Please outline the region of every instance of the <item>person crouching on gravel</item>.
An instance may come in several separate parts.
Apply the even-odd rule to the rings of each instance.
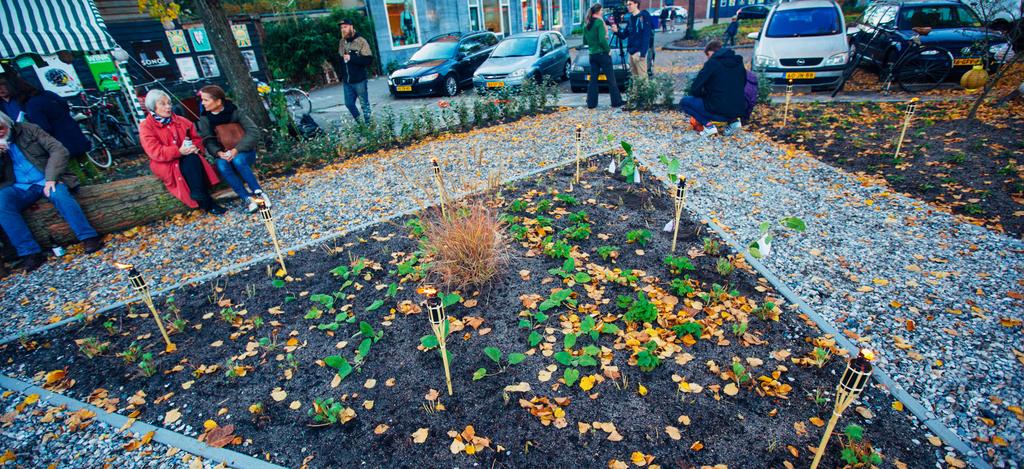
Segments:
[[[704,50],[707,60],[703,67],[691,83],[688,96],[684,96],[679,103],[680,111],[690,116],[690,125],[704,136],[716,135],[719,131],[713,122],[730,122],[729,130],[738,130],[742,127],[738,119],[746,113],[747,105],[745,96],[746,72],[742,58],[729,48],[725,48],[719,40],[709,42]]]

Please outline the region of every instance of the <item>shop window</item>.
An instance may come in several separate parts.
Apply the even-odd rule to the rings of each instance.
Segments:
[[[480,18],[481,17],[480,0],[468,0],[469,10],[470,31],[482,31],[481,25]]]
[[[414,0],[383,0],[385,5],[387,16],[388,25],[392,43],[392,49],[397,49],[418,46],[420,43],[420,38],[416,8]]]
[[[501,12],[499,2],[499,0],[482,0],[483,4],[484,29],[491,32],[500,34],[502,31]]]
[[[553,29],[562,26],[561,7],[561,0],[553,0],[551,3],[551,16],[552,20],[551,22]]]

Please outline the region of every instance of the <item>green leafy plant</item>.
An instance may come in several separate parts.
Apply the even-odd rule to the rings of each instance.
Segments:
[[[543,336],[537,331],[533,329],[539,327],[549,319],[549,316],[545,313],[541,311],[536,311],[519,320],[519,327],[531,331],[528,337],[528,342],[530,347],[535,347],[543,340]]]
[[[573,206],[579,205],[580,202],[571,194],[560,193],[562,194],[556,194],[555,199],[568,205]]]
[[[665,155],[660,155],[659,160],[662,164],[666,166],[666,170],[669,180],[673,183],[677,183],[679,177],[679,173],[681,165],[680,160],[674,157],[672,159],[668,159]]]
[[[588,334],[593,341],[597,341],[600,335],[603,334],[614,335],[620,331],[619,327],[612,323],[602,322],[599,326],[593,316],[586,315],[580,323],[580,334]]]
[[[748,372],[742,363],[738,359],[734,358],[731,368],[733,380],[737,386],[741,385],[751,380],[751,378]]]
[[[605,245],[597,248],[597,253],[603,260],[607,261],[611,258],[613,260],[618,257],[620,253],[620,248],[617,246]]]
[[[315,398],[311,409],[308,410],[307,414],[313,421],[317,425],[331,425],[339,423],[345,423],[344,415],[348,409],[339,401],[337,401],[333,398]]]
[[[571,258],[564,260],[562,268],[553,268],[548,270],[548,273],[559,276],[564,279],[572,278],[577,283],[586,283],[591,281],[591,277],[586,271],[576,271],[575,261]]]
[[[498,347],[488,347],[483,350],[485,355],[493,361],[498,367],[497,371],[490,372],[484,367],[477,369],[473,374],[473,380],[476,381],[491,376],[503,373],[507,370],[509,366],[516,365],[523,362],[526,358],[526,354],[514,352],[503,357],[503,353]]]
[[[647,372],[653,371],[661,362],[660,358],[656,355],[657,343],[652,340],[645,344],[643,349],[637,353],[637,365],[642,371]]]
[[[153,363],[153,354],[148,352],[143,354],[138,364],[138,366],[146,377],[150,377],[156,374],[157,370]]]
[[[741,322],[733,323],[732,328],[732,333],[738,337],[742,337],[747,331],[749,326],[748,322],[745,321]]]
[[[118,331],[114,324],[114,320],[108,320],[104,322],[103,321],[102,325],[109,335],[115,335],[119,332]]]
[[[528,207],[527,202],[521,199],[513,200],[509,206],[509,211],[514,212],[525,212]]]
[[[567,259],[571,258],[571,251],[572,247],[561,239],[557,240],[553,240],[551,236],[547,236],[544,242],[544,254],[554,259]]]
[[[767,320],[771,318],[777,319],[777,315],[775,314],[775,310],[776,304],[770,301],[766,301],[766,302],[752,310],[751,313],[756,317],[763,321]]]
[[[591,234],[591,225],[587,223],[578,223],[563,230],[560,235],[564,238],[576,241],[583,241],[589,238]]]
[[[716,272],[723,277],[727,277],[733,272],[735,268],[732,262],[728,258],[724,257],[719,257],[716,263]]]
[[[703,332],[703,326],[701,323],[694,321],[687,321],[687,322],[673,326],[671,329],[676,333],[677,337],[681,338],[689,334],[694,340],[698,340],[701,336]]]
[[[130,345],[128,345],[124,351],[117,353],[117,357],[122,359],[126,364],[133,364],[139,359],[141,351],[141,347],[138,343],[133,341]]]
[[[705,254],[712,256],[716,256],[720,253],[721,249],[720,243],[716,240],[712,238],[708,237],[703,237],[703,245],[702,247]]]
[[[682,278],[675,278],[670,283],[671,290],[678,296],[685,297],[696,290],[695,289],[689,276],[690,275],[686,275]]]
[[[770,231],[773,225],[769,222],[762,222],[759,226],[759,237],[748,246],[748,251],[754,258],[760,258],[769,255],[773,238]],[[778,221],[782,226],[801,233],[806,230],[806,225],[802,219],[795,217],[787,217]]]
[[[423,235],[424,229],[422,222],[419,218],[412,218],[414,219],[407,220],[404,225],[409,231],[412,236],[417,238]]]
[[[539,213],[549,213],[553,206],[553,202],[549,199],[543,199],[538,201],[536,205],[536,211]]]
[[[639,290],[636,299],[623,295],[618,296],[617,301],[618,307],[627,310],[624,316],[625,321],[633,323],[653,323],[657,320],[658,312],[656,308],[649,300],[645,292]]]
[[[102,355],[108,351],[109,347],[109,342],[100,342],[96,337],[88,337],[84,339],[76,339],[75,341],[78,346],[79,352],[83,354],[87,358],[91,359],[97,356]]]
[[[689,258],[685,256],[677,256],[667,255],[662,262],[669,267],[669,271],[674,275],[681,275],[685,271],[694,271],[696,269]]]
[[[649,242],[651,238],[651,234],[648,230],[644,229],[640,229],[627,232],[627,244],[636,244],[642,247],[646,247]]]
[[[567,218],[570,223],[576,224],[589,223],[588,215],[586,211],[581,210],[570,214]]]
[[[874,467],[881,466],[883,460],[881,454],[875,451],[870,443],[864,439],[864,431],[863,427],[853,424],[849,424],[844,430],[844,434],[846,438],[840,456],[843,461],[850,465],[860,467]]]
[[[234,309],[230,307],[225,307],[220,311],[220,315],[221,319],[229,324],[234,324],[240,318],[239,312]]]
[[[546,299],[538,305],[538,310],[544,312],[561,305],[565,304],[573,308],[575,308],[577,304],[576,300],[571,298],[573,291],[570,289],[563,289],[553,293]]]
[[[813,364],[819,368],[822,368],[829,361],[831,357],[831,353],[828,349],[821,347],[815,347],[812,351],[811,357]]]
[[[526,226],[519,224],[509,224],[508,227],[509,231],[512,235],[513,239],[520,241],[526,239],[526,236],[529,230]]]

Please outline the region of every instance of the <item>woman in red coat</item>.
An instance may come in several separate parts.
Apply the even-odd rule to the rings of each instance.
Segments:
[[[220,215],[225,212],[224,208],[218,205],[211,196],[210,188],[219,182],[219,178],[211,165],[202,156],[202,145],[195,143],[202,141],[193,123],[186,118],[173,114],[169,96],[161,90],[151,90],[146,94],[145,103],[151,114],[140,124],[140,138],[142,147],[150,159],[150,167],[155,176],[162,181],[170,193],[191,208],[199,208],[207,212]]]

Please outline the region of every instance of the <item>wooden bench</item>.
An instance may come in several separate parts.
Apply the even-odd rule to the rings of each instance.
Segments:
[[[161,181],[152,175],[148,175],[96,185],[82,186],[74,195],[93,227],[101,234],[114,233],[137,226],[168,218],[176,214],[188,211],[188,207],[168,193]],[[49,248],[51,238],[59,244],[67,245],[79,242],[68,225],[49,201],[42,199],[22,213],[36,240],[45,248]],[[229,188],[213,194],[218,201],[236,197]]]

